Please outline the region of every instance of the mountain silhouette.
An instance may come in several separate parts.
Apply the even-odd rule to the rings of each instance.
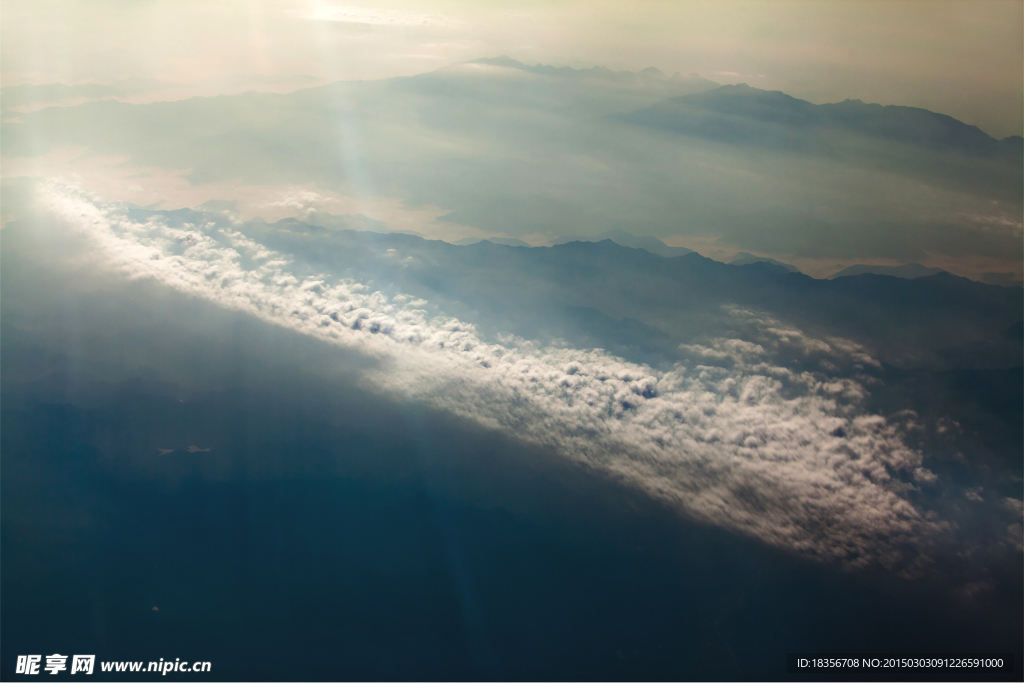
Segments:
[[[814,134],[854,133],[866,137],[973,156],[1021,159],[1024,141],[1019,135],[996,140],[976,127],[962,122],[950,116],[915,107],[869,104],[856,100],[817,105],[777,91],[766,91],[741,84],[724,86],[704,92],[676,97],[623,116],[631,123],[724,140],[747,141],[763,140],[765,130],[750,129],[751,124],[773,126],[777,135],[789,132],[813,143]]]
[[[647,236],[637,236],[620,229],[614,229],[594,236],[570,236],[558,238],[553,244],[558,245],[567,244],[573,242],[600,242],[604,240],[609,240],[619,245],[635,249],[643,249],[657,255],[667,257],[681,256],[694,252],[684,247],[670,247],[658,238]]]
[[[878,266],[859,264],[848,267],[832,275],[830,279],[867,274],[884,275],[908,279],[914,279],[947,272],[939,268],[929,268],[917,263],[911,263],[898,266]]]
[[[772,258],[756,256],[747,252],[739,252],[736,257],[728,263],[735,266],[746,265],[757,263],[766,263],[783,268],[788,271],[799,273],[799,269],[794,266],[782,262]]]

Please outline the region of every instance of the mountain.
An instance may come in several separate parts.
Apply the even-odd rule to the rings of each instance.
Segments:
[[[848,267],[832,275],[830,279],[867,274],[884,275],[908,279],[913,279],[935,275],[947,272],[939,268],[929,268],[917,263],[911,263],[898,266],[879,266],[859,264]]]
[[[531,66],[507,56],[503,55],[492,58],[484,58],[473,60],[468,63],[509,68],[544,76],[572,79],[598,79],[621,82],[637,82],[670,80],[676,82],[685,82],[712,88],[719,85],[694,73],[684,76],[677,72],[670,78],[655,67],[648,67],[637,72],[615,71],[600,66],[584,69],[577,69],[539,64]]]
[[[988,284],[1004,286],[1022,287],[1024,284],[1014,273],[1008,272],[983,272],[979,274],[979,280]]]
[[[759,257],[747,252],[739,252],[736,258],[729,262],[729,265],[737,266],[758,263],[767,263],[772,265],[779,266],[790,272],[799,273],[799,269],[793,266],[768,257]]]
[[[196,207],[197,210],[226,214],[238,214],[238,204],[237,200],[224,200],[214,199],[204,202]]]
[[[553,244],[560,245],[575,242],[599,242],[605,240],[609,240],[619,245],[636,249],[643,249],[657,255],[667,257],[683,256],[694,251],[683,247],[670,247],[658,238],[649,236],[639,237],[620,229],[615,229],[593,236],[570,236],[557,239]]]
[[[215,93],[226,90],[250,89],[261,90],[274,87],[288,86],[298,88],[315,84],[318,79],[307,75],[267,75],[253,74],[210,78],[188,84],[161,81],[150,78],[128,78],[109,83],[86,83],[67,85],[59,83],[34,85],[30,84],[0,87],[0,109],[5,111],[23,107],[73,106],[83,101],[126,98],[146,94],[161,93],[171,100],[181,99],[186,91],[196,88]]]
[[[358,185],[415,204],[443,207],[448,213],[436,219],[515,239],[531,234],[591,235],[625,227],[636,235],[660,235],[670,224],[674,233],[694,235],[700,225],[728,233],[728,242],[752,252],[896,262],[922,260],[927,252],[953,256],[1018,254],[1019,238],[1000,216],[1020,214],[1022,168],[1003,157],[964,156],[858,132],[873,129],[862,121],[841,121],[843,110],[881,116],[890,108],[850,103],[830,108],[751,88],[726,87],[687,95],[688,81],[653,77],[630,81],[536,73],[519,62],[494,58],[492,63],[463,64],[416,76],[332,84],[284,94],[251,93],[138,104],[100,101],[23,113],[0,126],[0,145],[6,157],[31,156],[63,148],[85,148],[93,155],[125,157],[124,169],[191,169],[187,179],[194,185],[218,183],[285,187],[298,184],[341,194]],[[979,236],[970,219],[979,205],[989,207],[998,228]],[[937,192],[951,201],[938,224],[924,224]],[[142,179],[141,205],[163,199],[153,180]],[[938,117],[980,140],[982,145],[997,143],[972,128]],[[242,215],[258,215],[263,209],[253,200],[239,204]],[[809,219],[821,202],[832,208],[828,220]],[[832,117],[836,126],[802,124]],[[311,202],[308,208],[329,210],[337,205]],[[1013,270],[1013,264],[998,263],[988,270]],[[300,219],[319,220],[297,207]],[[894,108],[917,116],[924,110]],[[667,253],[656,241],[650,249]]]
[[[149,78],[132,78],[122,80],[109,84],[88,84],[67,85],[58,83],[38,85],[27,84],[3,87],[0,91],[0,101],[4,110],[22,106],[43,103],[52,103],[72,99],[83,98],[90,99],[123,97],[170,88],[176,85]]]
[[[611,115],[612,119],[661,133],[661,144],[666,144],[665,135],[700,139],[750,150],[751,155],[760,156],[770,150],[795,163],[801,156],[852,166],[874,175],[881,171],[915,178],[948,191],[964,190],[1017,206],[1020,202],[1020,189],[1024,181],[1024,138],[1015,135],[998,141],[976,127],[939,113],[913,107],[866,104],[858,100],[818,105],[775,91],[762,90],[744,85],[727,85],[707,91],[674,97],[627,114]]]
[[[621,245],[609,237],[633,236],[623,232],[574,240],[548,247],[516,248],[484,240],[465,247],[403,234],[328,230],[295,222],[272,224],[250,221],[238,230],[270,249],[294,255],[302,273],[345,272],[347,277],[393,283],[397,291],[434,303],[449,316],[472,319],[482,334],[514,334],[528,339],[561,338],[581,348],[599,347],[631,360],[657,364],[677,357],[680,346],[716,328],[735,324],[731,307],[765,312],[784,323],[854,340],[885,363],[901,367],[1009,367],[1020,360],[1020,340],[1009,340],[1003,332],[1020,318],[1023,292],[1016,288],[994,286],[947,274],[910,279],[866,275],[819,280],[766,262],[738,267],[709,259],[695,252],[666,259],[644,248]],[[143,222],[155,214],[174,224],[198,223],[196,212],[138,212],[133,219]]]
[[[741,84],[724,86],[701,93],[676,97],[622,117],[631,123],[728,141],[760,140],[763,144],[790,143],[800,146],[797,137],[806,139],[821,135],[852,133],[865,137],[974,156],[1019,159],[1024,149],[1024,140],[1019,135],[996,140],[976,127],[962,122],[950,116],[915,107],[869,104],[856,100],[817,105],[777,91],[767,91]],[[772,130],[746,128],[744,124],[770,126]]]
[[[529,244],[516,238],[508,238],[492,237],[484,239],[471,237],[458,240],[452,243],[461,246],[466,246],[478,243],[482,241],[487,241],[496,244],[517,247],[533,247]]]
[[[361,214],[352,214],[336,215],[325,212],[312,212],[309,216],[304,218],[304,222],[316,226],[335,229],[380,232],[391,232],[384,223]]]

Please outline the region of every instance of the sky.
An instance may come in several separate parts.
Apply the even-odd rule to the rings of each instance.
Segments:
[[[385,78],[419,73],[460,61],[506,54],[525,62],[634,71],[653,66],[667,73],[696,73],[720,83],[746,83],[819,103],[850,99],[927,108],[954,116],[999,138],[1022,133],[1022,3],[1013,1],[949,2],[697,2],[410,2],[344,3],[316,1],[268,2],[24,2],[8,0],[2,4],[2,80],[4,85],[106,83],[129,78],[151,78],[188,86],[161,94],[163,98],[228,91],[254,85],[254,77],[310,75],[321,81]],[[264,82],[255,84],[264,89],[288,89]]]

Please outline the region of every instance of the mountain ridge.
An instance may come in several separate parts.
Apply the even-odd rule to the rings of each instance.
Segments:
[[[908,279],[914,279],[936,275],[948,272],[939,268],[930,268],[917,263],[910,263],[897,266],[878,266],[862,264],[857,264],[847,267],[827,278],[834,279],[868,274],[890,276]]]
[[[797,268],[789,264],[777,260],[773,258],[757,256],[748,252],[739,252],[733,260],[729,262],[729,265],[737,266],[748,265],[756,263],[764,263],[783,268],[788,271],[797,273],[802,272]]]
[[[669,257],[681,256],[696,252],[684,247],[670,247],[658,238],[650,236],[637,236],[620,229],[613,229],[594,236],[569,236],[558,238],[553,242],[553,246],[561,245],[573,242],[595,242],[610,241],[621,246],[636,249],[641,249],[660,256]]]
[[[703,92],[679,96],[624,115],[622,119],[633,124],[716,138],[727,138],[730,133],[740,133],[727,124],[745,121],[808,133],[848,132],[881,140],[895,140],[939,151],[953,151],[978,156],[1018,158],[1024,149],[1024,138],[1016,135],[997,140],[978,128],[947,115],[916,107],[867,103],[853,99],[818,105],[778,91],[768,91],[740,84],[723,86]]]
[[[650,81],[654,80],[703,81],[714,85],[718,84],[695,73],[684,76],[677,71],[670,77],[655,67],[648,67],[635,72],[627,71],[615,71],[599,65],[582,69],[576,69],[569,67],[556,67],[552,65],[540,64],[530,65],[505,55],[495,57],[470,60],[467,64],[481,64],[515,69],[539,75],[578,79],[591,78],[618,81]]]

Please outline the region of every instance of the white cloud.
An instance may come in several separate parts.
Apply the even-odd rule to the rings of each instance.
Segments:
[[[269,250],[233,228],[212,224],[169,227],[155,217],[144,223],[130,219],[125,211],[64,183],[50,181],[42,195],[47,206],[73,228],[91,237],[110,266],[132,278],[153,278],[167,286],[316,338],[375,356],[384,362],[364,377],[376,390],[427,404],[542,447],[643,490],[691,517],[808,557],[856,567],[876,563],[905,570],[924,561],[927,546],[950,527],[901,497],[903,475],[930,482],[935,475],[921,468],[922,455],[906,446],[899,425],[865,411],[866,388],[857,380],[835,375],[878,363],[853,343],[836,338],[818,339],[746,311],[733,312],[757,330],[756,340],[717,339],[709,346],[684,346],[686,360],[665,371],[632,363],[602,351],[548,346],[509,336],[496,343],[484,341],[470,322],[425,313],[423,300],[386,295],[354,280],[329,276],[297,277],[290,256]],[[796,358],[801,362],[785,365],[778,358]]]
[[[1008,525],[1007,530],[1007,540],[1008,544],[1019,552],[1024,551],[1024,526],[1019,523]]]

